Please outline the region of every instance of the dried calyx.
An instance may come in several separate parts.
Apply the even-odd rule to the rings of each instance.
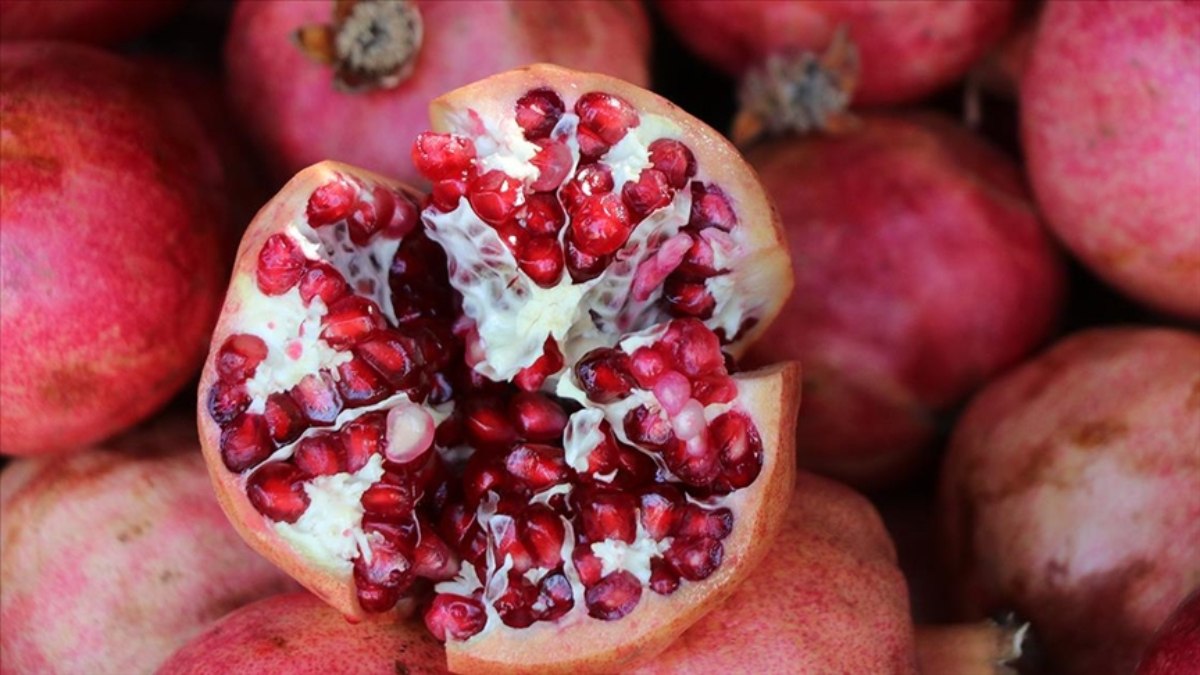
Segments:
[[[310,58],[320,63],[334,66],[333,81],[339,89],[352,92],[391,88],[406,80],[414,69],[423,42],[423,21],[416,3],[411,0],[334,0],[331,23],[306,25],[297,30],[294,36],[297,46]]]

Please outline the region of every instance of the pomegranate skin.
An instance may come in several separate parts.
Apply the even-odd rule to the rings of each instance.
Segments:
[[[19,43],[0,46],[0,110],[4,116],[5,150],[0,165],[0,228],[0,293],[3,371],[0,375],[0,450],[18,455],[63,451],[105,438],[140,421],[170,398],[196,372],[216,317],[225,269],[223,240],[230,232],[225,170],[205,128],[185,101],[161,93],[150,71],[93,48],[53,43]]]
[[[1100,328],[1073,335],[992,384],[973,400],[955,431],[943,468],[940,496],[945,553],[962,611],[976,615],[1005,606],[1029,618],[1051,657],[1054,673],[1130,673],[1156,629],[1200,579],[1200,335],[1179,330],[1136,328]]]
[[[1200,591],[1194,593],[1178,607],[1168,620],[1159,630],[1138,666],[1136,675],[1195,675],[1200,672]]]
[[[410,151],[417,134],[427,129],[429,101],[448,91],[506,69],[542,61],[587,71],[604,72],[644,87],[648,82],[649,27],[644,8],[636,2],[564,2],[553,0],[526,2],[484,0],[424,1],[417,3],[424,22],[424,41],[411,76],[396,88],[349,94],[334,89],[331,67],[313,62],[293,44],[292,36],[302,25],[330,23],[332,3],[299,0],[262,2],[240,1],[234,12],[225,50],[230,92],[235,110],[280,183],[306,166],[325,159],[336,159],[418,185],[425,181],[411,164]]]
[[[6,40],[52,39],[103,45],[119,43],[139,36],[171,18],[183,5],[183,0],[0,0],[0,38]]]
[[[246,602],[296,588],[294,583],[244,545],[223,515],[208,482],[194,426],[183,418],[171,418],[95,449],[65,457],[40,457],[17,460],[0,473],[0,531],[4,544],[0,559],[0,669],[4,672],[73,673],[116,673],[149,672],[214,620]]]
[[[416,623],[366,622],[353,624],[313,595],[306,593],[272,596],[231,613],[177,652],[158,671],[159,675],[207,674],[249,672],[265,675],[320,675],[330,673],[363,674],[402,673],[420,674],[447,673],[443,647]]]
[[[796,0],[789,2],[763,2],[756,0],[658,0],[661,13],[685,44],[708,62],[736,76],[774,53],[826,50],[839,26],[845,26],[860,55],[861,75],[852,100],[857,104],[886,104],[914,101],[960,78],[1005,33],[1012,19],[1016,3],[1006,0],[983,2],[955,2],[951,0]]]
[[[914,636],[905,581],[897,565],[895,550],[877,512],[866,499],[842,484],[802,471],[781,531],[766,559],[725,604],[711,612],[639,673],[705,673],[728,672],[780,673],[916,673]]]
[[[1200,320],[1200,228],[1196,224],[1200,206],[1200,153],[1195,152],[1200,134],[1200,5],[1186,2],[1051,2],[1045,7],[1020,87],[1022,144],[1029,161],[1030,181],[1046,219],[1062,241],[1096,273],[1124,293],[1159,310]]]
[[[1050,333],[1062,302],[1064,281],[1059,256],[1039,223],[1012,161],[957,125],[935,116],[887,117],[865,116],[860,128],[844,136],[782,140],[750,149],[747,156],[779,207],[793,257],[796,289],[778,320],[752,350],[754,362],[800,359],[805,365],[805,407],[798,420],[798,453],[804,466],[868,488],[902,480],[921,460],[937,429],[938,418],[994,374],[1020,360]]]

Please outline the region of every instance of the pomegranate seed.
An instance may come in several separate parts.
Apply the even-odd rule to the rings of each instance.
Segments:
[[[493,603],[501,619],[506,625],[517,628],[525,628],[532,624],[535,618],[532,607],[538,596],[538,590],[529,579],[510,571],[508,578],[508,585],[505,591]]]
[[[265,402],[263,416],[266,421],[270,435],[277,445],[281,445],[292,442],[299,437],[306,427],[305,421],[301,412],[295,402],[284,392],[277,392],[269,395]]]
[[[604,256],[614,253],[624,245],[632,231],[632,227],[629,214],[620,198],[612,194],[606,194],[586,199],[572,215],[570,226],[573,240],[582,252],[595,256]]]
[[[699,581],[707,578],[720,566],[723,556],[723,546],[720,541],[702,536],[701,538],[676,538],[666,553],[665,558],[682,578],[692,581]]]
[[[419,405],[401,404],[391,409],[387,415],[387,442],[385,450],[385,458],[390,462],[407,466],[416,465],[424,461],[433,442],[435,433],[434,421],[429,412]]]
[[[533,607],[537,620],[552,621],[556,620],[568,612],[574,605],[574,597],[573,590],[569,581],[562,572],[554,572],[543,577],[538,588],[538,597]]]
[[[564,239],[564,251],[568,271],[575,282],[584,282],[598,277],[604,270],[611,260],[611,256],[593,256],[578,249],[570,236]]]
[[[333,475],[342,471],[344,450],[337,436],[329,434],[318,434],[304,439],[297,444],[292,460],[298,469],[309,476]]]
[[[707,319],[711,317],[715,308],[715,299],[709,292],[703,283],[685,281],[673,276],[667,279],[663,287],[664,291],[663,298],[669,310],[677,316],[686,316]]]
[[[681,412],[692,396],[691,384],[684,375],[676,371],[671,370],[661,374],[652,389],[656,399],[668,415],[673,416]]]
[[[503,464],[497,462],[495,458],[487,456],[482,452],[477,452],[467,464],[463,477],[463,485],[464,495],[469,503],[473,505],[477,504],[488,492],[503,493],[507,492],[505,483],[508,476]]]
[[[317,228],[335,223],[344,220],[351,212],[355,205],[357,198],[357,191],[354,186],[343,180],[335,180],[319,187],[313,192],[308,201],[306,208],[306,215],[311,226]]]
[[[477,153],[470,138],[449,134],[425,132],[418,135],[413,147],[412,158],[414,165],[420,173],[432,182],[463,178],[471,169]]]
[[[699,377],[692,384],[692,395],[704,405],[731,403],[737,396],[737,385],[731,377],[719,374]]]
[[[618,350],[609,348],[597,348],[587,353],[575,366],[575,374],[582,388],[587,394],[589,399],[598,403],[610,403],[627,397],[635,383],[630,373],[629,357]]]
[[[398,389],[404,389],[413,385],[418,372],[414,357],[420,352],[413,339],[393,330],[375,332],[370,338],[359,343],[354,349],[354,353],[381,375],[389,384]]]
[[[514,446],[505,459],[505,467],[511,475],[523,482],[535,493],[562,481],[567,475],[563,449],[554,446],[522,443]]]
[[[679,509],[684,502],[681,493],[670,485],[657,485],[643,491],[639,498],[640,505],[639,516],[642,527],[653,540],[660,540],[667,536],[671,535],[679,516]]]
[[[431,203],[438,211],[449,212],[454,210],[463,196],[467,194],[469,184],[466,179],[442,179],[433,184],[429,197]]]
[[[543,354],[529,366],[520,370],[514,378],[513,382],[520,390],[528,392],[537,391],[549,376],[559,372],[564,367],[564,360],[556,342],[552,336],[548,336],[544,344]]]
[[[669,205],[674,197],[674,191],[668,183],[667,178],[664,173],[655,169],[647,169],[642,172],[637,181],[627,182],[622,189],[622,199],[635,221],[640,221],[651,213]]]
[[[679,276],[686,281],[699,281],[719,274],[716,266],[714,251],[710,242],[706,237],[692,235],[692,243],[676,271]]]
[[[565,110],[565,104],[556,92],[547,88],[538,88],[528,92],[517,100],[515,116],[518,126],[523,130],[526,139],[534,140],[548,137],[560,120]]]
[[[732,529],[734,517],[732,512],[727,508],[721,508],[710,510],[689,503],[680,505],[676,526],[671,533],[674,537],[693,538],[700,538],[704,537],[720,540],[728,536]]]
[[[277,233],[269,236],[259,253],[256,277],[258,288],[268,296],[282,295],[298,284],[304,272],[306,260],[299,246],[285,233]]]
[[[578,169],[574,178],[559,191],[563,206],[570,210],[577,210],[587,198],[610,193],[614,190],[614,181],[610,170],[605,164],[589,164]]]
[[[678,267],[692,244],[691,236],[681,232],[666,240],[652,256],[648,256],[638,265],[630,291],[630,298],[641,303],[648,300],[663,283]]]
[[[714,419],[710,427],[711,438],[718,448],[722,470],[714,486],[718,491],[726,492],[746,487],[753,483],[761,471],[763,450],[761,440],[752,421],[740,413],[734,412],[727,412]]]
[[[675,436],[670,421],[664,417],[656,410],[651,410],[644,405],[639,405],[628,412],[624,419],[623,424],[626,435],[631,442],[660,452]]]
[[[322,373],[306,375],[289,393],[310,425],[321,426],[333,425],[342,409],[342,401],[328,375]]]
[[[618,467],[618,474],[613,478],[612,485],[627,489],[639,487],[653,482],[657,476],[658,468],[654,460],[644,453],[627,446],[621,445],[616,455],[616,460]]]
[[[379,586],[365,582],[356,582],[356,596],[360,606],[367,612],[376,613],[383,613],[392,609],[400,599],[403,592],[403,589]]]
[[[247,409],[251,401],[244,385],[220,381],[216,381],[210,390],[208,401],[208,410],[215,422],[220,426],[224,426]]]
[[[494,516],[487,525],[490,530],[494,540],[494,548],[496,560],[503,562],[507,560],[511,560],[511,570],[521,575],[533,567],[532,556],[520,538],[517,522],[513,517],[506,514],[501,513]]]
[[[264,465],[249,478],[246,488],[249,500],[256,510],[265,516],[277,522],[295,523],[308,508],[309,498],[304,488],[305,473],[288,462],[274,462]]]
[[[370,203],[364,201],[357,204],[346,220],[348,234],[352,242],[359,246],[366,246],[374,235],[382,228],[383,224],[378,216],[376,207]]]
[[[450,579],[457,575],[460,565],[456,554],[433,530],[429,525],[423,523],[420,529],[419,541],[416,545],[413,558],[413,571],[415,576],[437,581]]]
[[[688,147],[681,142],[676,140],[663,138],[656,140],[649,145],[649,158],[653,167],[661,172],[666,176],[668,184],[675,189],[682,189],[696,172],[696,162],[693,154]]]
[[[628,571],[616,571],[601,579],[599,583],[586,590],[585,599],[589,615],[595,618],[608,621],[620,619],[630,613],[638,604],[642,591],[641,583]]]
[[[706,433],[701,433],[688,440],[673,439],[663,451],[663,458],[668,468],[686,484],[694,486],[706,486],[713,482],[720,468],[717,450],[710,444]]]
[[[725,359],[720,346],[720,342],[716,335],[697,319],[680,319],[671,322],[662,340],[662,344],[667,347],[677,369],[690,378],[694,378],[714,374],[725,375]]]
[[[331,265],[323,262],[314,261],[309,263],[299,283],[300,296],[306,306],[310,304],[314,297],[320,297],[322,302],[328,307],[351,291],[339,271]]]
[[[615,95],[599,92],[590,92],[580,97],[574,108],[580,119],[579,124],[581,129],[586,129],[594,134],[601,142],[610,146],[619,142],[626,134],[629,129],[639,124],[639,117],[632,105]]]
[[[599,428],[603,436],[602,442],[595,446],[587,456],[588,466],[586,474],[590,476],[609,474],[617,469],[617,459],[618,451],[617,442],[607,422],[602,422]]]
[[[364,513],[361,521],[364,532],[380,534],[394,550],[407,554],[415,549],[423,535],[418,531],[418,521],[412,518],[397,520],[384,517],[369,513]]]
[[[253,377],[259,364],[267,357],[268,349],[264,341],[257,336],[246,334],[235,334],[226,338],[219,350],[215,362],[216,369],[219,377],[224,382],[239,383]]]
[[[360,502],[366,512],[392,520],[401,520],[410,518],[418,500],[419,495],[415,493],[412,485],[408,484],[398,485],[381,482],[372,485],[363,493]]]
[[[454,503],[442,511],[439,523],[439,531],[444,539],[454,548],[461,549],[464,542],[468,540],[471,530],[476,521],[475,511],[460,503]]]
[[[694,182],[691,187],[693,198],[688,225],[698,230],[702,230],[709,227],[715,227],[728,233],[737,223],[737,217],[727,197],[720,188],[712,184],[704,185]]]
[[[362,340],[372,332],[386,328],[386,321],[378,307],[372,300],[356,295],[351,295],[336,302],[329,307],[329,311],[322,320],[323,329],[320,337],[337,350],[343,350]]]
[[[520,194],[521,183],[499,170],[491,170],[473,180],[468,189],[468,197],[471,207],[481,219],[494,226],[500,225],[509,219],[516,210],[516,202]]]
[[[547,288],[555,286],[561,278],[564,265],[564,259],[562,250],[554,236],[529,237],[522,241],[516,252],[516,258],[522,271],[540,287]]]
[[[603,563],[592,551],[590,547],[584,543],[577,543],[572,552],[573,562],[581,581],[585,587],[592,587],[601,581]]]
[[[222,431],[219,444],[224,465],[232,472],[239,473],[256,465],[268,458],[276,450],[263,416],[243,413],[232,420]]]
[[[579,508],[583,535],[590,541],[595,542],[611,539],[632,543],[636,536],[637,514],[637,502],[633,496],[624,493],[597,491],[580,498]]]
[[[338,375],[336,386],[346,407],[355,408],[376,403],[387,398],[391,391],[384,379],[363,360],[359,359],[352,359],[339,365],[337,369]]]
[[[515,429],[504,413],[495,404],[477,399],[468,403],[465,419],[465,427],[468,438],[476,445],[482,447],[499,448],[508,446],[517,439],[517,434]]]
[[[345,457],[346,471],[353,473],[361,469],[370,459],[373,455],[381,453],[384,449],[385,441],[385,419],[383,413],[371,413],[362,416],[344,425],[339,433],[341,442],[345,451]]]
[[[630,364],[630,370],[640,388],[647,389],[652,389],[660,376],[670,368],[667,358],[663,353],[651,347],[640,347],[632,353]]]
[[[651,590],[661,595],[668,595],[674,592],[679,586],[680,582],[678,573],[674,570],[670,564],[660,557],[656,557],[651,560],[651,572],[649,586]]]
[[[481,603],[474,599],[454,594],[441,593],[435,596],[424,616],[426,626],[436,639],[443,641],[449,639],[464,640],[480,632],[487,623],[487,615]]]
[[[519,392],[509,401],[509,414],[521,438],[537,442],[560,440],[568,420],[568,416],[562,407],[547,396],[539,393]]]
[[[543,236],[556,237],[558,233],[565,224],[566,216],[557,198],[551,193],[537,193],[528,196],[525,206],[524,218],[522,222],[524,229],[529,233],[535,236]]]
[[[383,227],[382,236],[392,239],[398,239],[406,236],[418,225],[420,216],[418,207],[409,196],[380,187],[373,192],[375,199],[379,220]]]
[[[364,610],[378,612],[390,610],[400,594],[408,588],[414,580],[411,562],[406,555],[385,541],[375,539],[369,541],[370,555],[361,554],[354,560],[353,574],[359,593],[360,604],[363,604],[365,590],[374,601],[363,605]],[[381,593],[381,591],[391,591],[391,593]],[[389,604],[388,599],[393,598]]]
[[[534,504],[527,508],[521,519],[521,536],[529,551],[534,566],[544,568],[554,568],[563,562],[561,551],[565,536],[565,527],[560,516],[549,507],[543,504]]]
[[[530,185],[531,190],[544,193],[558,189],[570,174],[574,164],[574,158],[569,148],[564,142],[545,140],[537,143],[541,149],[530,161],[538,170],[538,176]]]

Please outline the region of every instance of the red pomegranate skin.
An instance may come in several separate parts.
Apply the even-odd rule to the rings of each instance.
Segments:
[[[172,17],[184,5],[183,0],[0,0],[0,38],[6,40],[51,39],[102,45],[114,44],[136,38]]]
[[[1020,360],[1049,335],[1062,303],[1064,281],[1059,257],[1038,220],[1013,161],[954,123],[931,115],[885,116],[876,114],[863,117],[859,129],[845,135],[775,141],[750,149],[747,155],[779,207],[793,257],[796,289],[780,317],[754,349],[754,359],[761,362],[799,358],[805,365],[805,406],[798,421],[798,454],[802,465],[867,488],[898,482],[920,463],[937,430],[940,418],[993,375]]]
[[[15,460],[0,473],[0,532],[4,545],[0,557],[0,671],[18,673],[119,673],[152,672],[163,660],[225,613],[253,600],[297,588],[287,577],[244,545],[216,503],[201,456],[196,430],[190,419],[175,417],[88,451],[65,457],[38,457]]]
[[[411,77],[395,88],[362,93],[346,93],[334,90],[331,67],[313,62],[294,45],[292,36],[301,25],[330,23],[332,3],[302,0],[242,1],[235,8],[225,49],[230,94],[241,121],[280,183],[302,168],[325,159],[339,160],[417,185],[425,182],[410,162],[411,147],[418,133],[427,130],[429,101],[446,92],[495,73],[536,62],[547,62],[585,71],[603,72],[644,87],[648,84],[649,27],[644,8],[637,2],[470,0],[423,0],[417,4],[424,20],[424,41]]]
[[[417,623],[374,621],[353,624],[314,595],[305,592],[274,596],[249,605],[231,613],[177,652],[158,671],[159,675],[190,675],[251,672],[262,675],[390,674],[403,673],[414,675],[447,674],[443,647]]]
[[[666,652],[639,672],[650,673],[916,673],[914,635],[905,580],[897,565],[896,552],[877,512],[864,497],[837,482],[801,471],[783,529],[764,562],[726,603],[691,628]]]
[[[1194,593],[1178,607],[1160,629],[1139,663],[1136,675],[1195,675],[1200,672],[1200,591]]]
[[[1182,599],[1200,584],[1200,335],[1182,330],[1126,327],[1093,329],[1073,335],[988,386],[971,403],[954,432],[942,472],[940,497],[945,553],[961,610],[973,616],[1001,608],[1013,608],[1030,620],[1057,673],[1130,673],[1155,631]]]
[[[658,0],[660,12],[685,44],[708,62],[736,76],[773,54],[803,51],[822,52],[829,46],[837,29],[843,25],[860,52],[861,76],[852,100],[857,104],[890,104],[915,101],[956,80],[1004,34],[1011,22],[1016,4],[1008,0],[981,2],[956,2],[952,0],[798,0],[787,2],[762,2],[758,0]]]
[[[158,408],[194,375],[203,357],[221,298],[229,224],[225,169],[204,128],[185,100],[161,94],[148,70],[90,47],[48,43],[11,43],[0,48],[0,110],[3,114],[4,151],[0,161],[0,294],[3,370],[0,374],[0,451],[18,455],[60,451],[98,441],[131,426]]]
[[[1200,3],[1175,1],[1137,3],[1098,1],[1094,2],[1049,2],[1044,10],[1020,87],[1022,142],[1028,161],[1031,184],[1048,223],[1070,250],[1101,277],[1127,295],[1158,310],[1200,320],[1200,89]]]

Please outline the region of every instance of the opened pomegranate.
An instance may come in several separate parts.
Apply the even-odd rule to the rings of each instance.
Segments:
[[[1200,589],[1180,604],[1160,629],[1139,663],[1136,675],[1195,675],[1200,672]]]
[[[9,40],[51,39],[96,44],[112,44],[135,38],[173,16],[185,3],[181,0],[0,0],[0,39]]]
[[[788,259],[773,211],[751,170],[718,134],[650,92],[609,77],[535,65],[485,80],[433,101],[434,129],[417,137],[412,159],[434,186],[422,205],[398,183],[342,164],[324,163],[302,171],[261,212],[248,229],[200,388],[200,429],[222,503],[250,543],[347,616],[359,618],[417,601],[433,634],[446,642],[450,669],[608,670],[654,654],[728,593],[767,550],[791,491],[796,370],[790,365],[747,375],[731,370],[734,357],[771,322],[790,289]]]
[[[222,240],[229,232],[231,182],[209,132],[188,101],[163,88],[156,72],[94,48],[57,43],[7,43],[0,47],[0,111],[4,119],[3,152],[0,156],[0,360],[0,448],[6,455],[61,451],[105,438],[147,417],[194,377],[216,318],[226,268]]]
[[[1102,2],[1048,2],[1043,11],[1020,84],[1022,146],[1028,158],[1030,182],[1048,222],[1065,244],[1094,272],[1131,297],[1156,308],[1196,320],[1200,318],[1200,234],[1196,214],[1200,212],[1200,153],[1200,5],[1188,2]]]
[[[1076,334],[987,387],[971,404],[955,430],[943,470],[941,498],[946,553],[962,610],[973,615],[1012,607],[1032,621],[1056,673],[1130,673],[1156,629],[1200,580],[1200,395],[1200,335],[1179,330],[1107,327]]]
[[[310,164],[327,159],[343,161],[410,182],[422,180],[409,159],[410,141],[427,126],[428,101],[445,92],[506,69],[542,61],[584,70],[604,72],[645,87],[648,82],[649,29],[644,7],[637,1],[553,0],[272,0],[242,0],[235,9],[224,53],[231,95],[237,112],[280,182]]]
[[[206,476],[194,425],[188,418],[172,417],[96,448],[67,457],[40,457],[14,461],[0,475],[0,620],[0,671],[7,673],[151,673],[168,656],[229,611],[256,599],[297,588],[291,580],[244,545],[219,509]]]

